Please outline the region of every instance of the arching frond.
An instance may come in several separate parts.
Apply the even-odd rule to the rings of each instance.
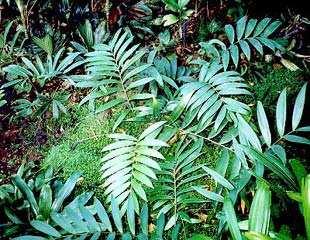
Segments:
[[[209,126],[213,125],[212,131],[210,135],[211,137],[215,136],[227,125],[228,121],[232,121],[236,122],[236,114],[246,115],[250,112],[250,108],[245,104],[232,97],[249,94],[248,87],[239,73],[232,71],[220,72],[223,68],[223,66],[215,61],[210,64],[203,65],[200,71],[198,80],[187,83],[182,86],[180,90],[182,96],[181,105],[183,104],[183,111],[186,111],[182,127],[186,127],[195,119],[199,122],[197,132],[201,132]]]

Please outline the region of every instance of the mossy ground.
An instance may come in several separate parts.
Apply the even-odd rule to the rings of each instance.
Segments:
[[[111,142],[107,135],[111,132],[117,116],[121,109],[117,109],[116,112],[110,115],[104,114],[95,115],[87,114],[79,114],[80,118],[75,126],[69,128],[65,134],[59,139],[57,144],[53,146],[48,150],[45,158],[42,163],[42,167],[52,166],[54,169],[58,170],[64,179],[68,178],[73,172],[78,171],[83,172],[83,180],[78,188],[77,195],[83,191],[93,191],[100,200],[104,200],[103,193],[104,190],[101,186],[102,183],[100,170],[101,164],[100,160],[105,154],[101,152],[102,148]],[[204,224],[198,226],[194,225],[189,228],[186,232],[192,232],[193,230],[207,232],[211,235],[215,233],[214,224],[210,224],[210,221],[214,221],[215,217],[213,212],[208,204],[201,206],[196,206],[196,210],[192,210],[193,214],[202,216],[202,218],[206,217]],[[144,122],[125,122],[121,124],[117,131],[124,132],[131,135],[138,136],[151,123],[159,120],[150,119]],[[200,164],[205,164],[210,167],[214,167],[220,154],[220,149],[208,144],[202,150],[203,154],[196,162]],[[211,179],[207,178],[202,180],[197,184],[206,186],[211,190],[214,184]],[[164,155],[171,153],[175,147],[161,149]]]
[[[84,179],[82,184],[83,190],[91,191],[99,189],[100,181],[100,166],[101,150],[109,141],[107,135],[113,123],[112,120],[107,119],[100,115],[96,116],[92,115],[88,115],[75,126],[66,133],[65,136],[61,139],[59,144],[54,146],[49,150],[47,155],[43,162],[43,167],[51,166],[55,169],[60,170],[62,175],[66,180],[74,171],[82,171]]]
[[[102,196],[103,190],[100,185],[102,184],[100,169],[101,167],[101,163],[100,159],[103,157],[102,148],[111,142],[111,140],[108,136],[112,131],[113,126],[121,109],[117,109],[113,114],[101,114],[97,115],[89,114],[80,114],[80,118],[75,126],[69,128],[62,138],[58,140],[58,143],[53,146],[48,150],[45,158],[42,163],[43,168],[50,166],[59,171],[62,177],[66,180],[74,171],[79,171],[83,173],[83,181],[80,185],[80,191],[92,191],[96,193],[96,197],[100,199]],[[150,123],[144,122],[124,122],[119,127],[117,131],[124,132],[131,135],[138,136],[146,127]]]
[[[289,98],[296,95],[300,89],[304,82],[302,80],[303,76],[301,71],[292,71],[285,68],[284,67],[271,69],[271,66],[267,66],[267,70],[265,74],[260,78],[251,78],[252,85],[251,90],[254,95],[254,99],[257,101],[261,101],[265,107],[275,106],[277,101],[278,97],[283,89],[286,88],[287,92]]]

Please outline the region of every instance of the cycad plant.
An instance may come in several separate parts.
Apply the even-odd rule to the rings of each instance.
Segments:
[[[111,210],[106,209],[100,201],[94,196],[92,192],[84,192],[70,200],[73,195],[73,191],[82,179],[80,173],[76,172],[71,175],[65,183],[60,182],[56,173],[50,168],[35,175],[29,165],[22,165],[19,169],[16,175],[12,176],[12,183],[8,184],[0,185],[0,209],[4,214],[1,219],[0,229],[4,230],[2,237],[18,239],[36,239],[40,240],[47,239],[79,239],[83,238],[100,239],[150,239],[163,240],[163,236],[165,221],[164,215],[161,215],[156,221],[156,231],[149,232],[148,225],[150,220],[150,215],[147,204],[143,204],[139,213],[139,217],[135,218],[134,209],[128,213],[126,218],[122,215],[118,204],[114,197],[111,198]],[[1,221],[8,219],[9,223],[5,224]],[[171,239],[176,240],[178,233]]]
[[[187,9],[187,5],[189,4],[190,0],[163,0],[166,6],[166,9],[173,12],[174,13],[168,14],[166,14],[162,19],[164,27],[165,26],[169,26],[178,23],[179,27],[179,31],[180,39],[182,39],[183,33],[182,27],[183,21],[188,19],[191,15],[193,12],[193,10]]]
[[[55,56],[52,56],[52,47],[49,47],[44,44],[45,40],[41,40],[42,46],[48,54],[45,62],[42,62],[41,58],[37,56],[34,62],[25,57],[21,57],[23,65],[12,64],[3,68],[3,70],[7,75],[8,82],[2,85],[1,88],[13,87],[22,97],[16,100],[14,109],[15,109],[18,116],[25,117],[32,115],[34,113],[39,116],[48,110],[51,110],[54,118],[58,118],[60,112],[66,113],[66,109],[65,105],[70,95],[65,91],[60,92],[51,90],[48,84],[55,85],[55,81],[59,87],[63,82],[57,82],[60,79],[65,80],[70,72],[83,64],[85,60],[77,60],[79,53],[71,53],[63,59],[61,58],[65,50],[64,47],[56,53]],[[35,97],[34,99],[29,99],[29,93],[34,93]]]
[[[305,103],[306,90],[307,84],[304,84],[297,96],[294,106],[291,125],[292,125],[291,131],[285,133],[287,126],[287,114],[286,91],[285,89],[282,91],[278,99],[276,111],[276,125],[278,137],[272,144],[271,136],[271,132],[266,114],[262,105],[259,101],[257,111],[259,128],[262,135],[263,145],[254,130],[244,120],[240,119],[239,132],[239,139],[244,151],[248,157],[256,162],[256,172],[259,176],[263,174],[263,165],[278,175],[278,177],[288,184],[291,189],[296,189],[297,185],[293,175],[285,165],[287,164],[285,148],[279,143],[286,140],[290,142],[302,144],[310,144],[309,140],[304,137],[296,135],[298,133],[309,132],[309,126],[299,127],[302,116]],[[264,153],[261,152],[265,149]]]
[[[182,126],[184,128],[190,125],[196,118],[198,122],[196,132],[200,132],[206,129],[207,127],[212,126],[212,131],[210,136],[216,136],[230,122],[237,122],[236,114],[246,115],[250,112],[250,108],[245,104],[232,97],[250,94],[248,90],[248,86],[238,72],[232,71],[223,71],[222,73],[223,66],[215,61],[213,63],[202,65],[197,81],[190,81],[181,86],[180,91],[182,98],[180,102],[179,110],[185,112],[185,114]]]
[[[56,78],[65,78],[65,76],[69,74],[69,72],[83,64],[83,61],[75,61],[79,53],[69,53],[65,58],[61,60],[61,58],[65,50],[66,49],[62,48],[54,56],[48,55],[44,62],[40,57],[37,56],[34,63],[26,57],[22,57],[23,65],[12,64],[3,68],[3,71],[8,74],[9,82],[3,85],[2,88],[12,86],[16,86],[17,90],[21,86],[23,87],[19,90],[23,92],[29,92],[32,88],[37,86],[42,88],[47,82],[55,79]]]

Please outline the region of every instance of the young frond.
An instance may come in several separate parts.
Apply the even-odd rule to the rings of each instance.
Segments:
[[[136,212],[138,212],[139,206],[138,198],[147,201],[146,192],[145,194],[144,187],[153,188],[153,181],[157,179],[155,172],[155,170],[160,170],[160,167],[157,161],[159,159],[164,159],[164,156],[157,150],[161,147],[168,146],[165,142],[156,138],[162,129],[165,122],[157,122],[144,130],[138,138],[125,134],[116,133],[109,136],[116,140],[116,141],[104,147],[103,151],[108,153],[103,157],[101,170],[102,174],[102,178],[104,181],[103,186],[105,189],[105,195],[107,198],[107,202],[111,202],[111,197],[114,196],[118,204],[122,205],[122,214],[130,209],[130,203],[129,199],[132,199],[132,203]]]
[[[310,132],[310,126],[300,127],[299,126],[302,116],[305,103],[306,92],[307,82],[301,89],[297,96],[292,116],[292,130],[285,134],[286,124],[287,107],[286,100],[286,88],[282,91],[278,99],[276,110],[276,127],[278,135],[278,139],[276,141],[272,142],[271,130],[269,124],[263,105],[258,101],[257,112],[258,124],[262,137],[260,138],[247,121],[239,115],[237,116],[238,120],[238,136],[241,145],[235,143],[233,147],[237,156],[244,164],[242,165],[247,165],[245,155],[249,157],[250,160],[254,162],[256,174],[262,176],[264,171],[263,166],[274,172],[277,176],[287,183],[292,189],[295,189],[297,185],[293,175],[287,166],[287,162],[285,149],[280,144],[281,141],[286,140],[290,142],[309,145],[310,141],[305,137],[295,135],[296,132]],[[263,151],[263,145],[266,144],[266,151]],[[262,140],[264,144],[261,143]]]
[[[240,55],[241,51],[250,62],[251,56],[251,48],[254,47],[257,52],[261,55],[265,54],[264,53],[263,47],[266,46],[274,52],[278,49],[282,51],[283,47],[273,39],[270,39],[270,35],[275,32],[280,25],[281,25],[281,21],[273,21],[269,18],[265,18],[260,21],[256,19],[247,19],[247,16],[244,16],[237,21],[236,28],[229,24],[225,26],[225,32],[229,42],[228,46],[224,43],[217,39],[213,39],[205,43],[206,42],[201,43],[202,47],[209,53],[219,59],[220,59],[223,64],[225,71],[227,69],[231,60],[237,68],[240,61]]]

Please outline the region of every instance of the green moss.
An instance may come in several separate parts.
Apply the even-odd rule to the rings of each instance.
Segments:
[[[275,106],[276,102],[281,91],[286,88],[289,97],[296,95],[303,83],[302,78],[302,71],[291,71],[285,68],[281,68],[279,69],[273,69],[268,73],[261,79],[252,79],[251,81],[253,85],[251,89],[254,95],[256,101],[261,101],[264,106]]]
[[[52,166],[53,168],[62,170],[62,176],[65,178],[69,177],[74,171],[82,171],[84,179],[82,184],[82,188],[87,191],[96,190],[101,183],[100,178],[100,159],[102,156],[101,149],[110,141],[107,135],[111,130],[113,122],[113,118],[109,119],[100,115],[97,116],[89,115],[74,127],[67,132],[58,145],[52,147],[49,151],[43,163],[43,166]]]
[[[101,166],[100,160],[104,155],[101,151],[101,149],[112,141],[108,136],[112,131],[113,126],[117,118],[118,114],[121,110],[119,109],[113,114],[109,115],[105,114],[96,115],[87,115],[81,114],[81,118],[77,125],[69,129],[60,140],[58,144],[50,148],[42,164],[43,167],[52,166],[54,169],[61,170],[62,177],[66,179],[75,171],[82,171],[84,180],[80,186],[80,191],[94,191],[99,199],[103,190],[100,186],[102,183],[100,170]],[[151,121],[148,122],[125,122],[120,125],[118,131],[137,136],[144,130]]]

